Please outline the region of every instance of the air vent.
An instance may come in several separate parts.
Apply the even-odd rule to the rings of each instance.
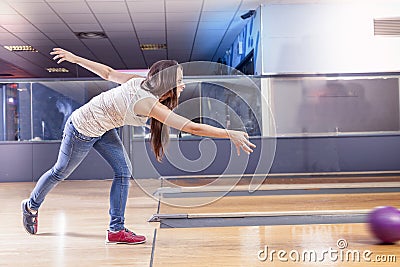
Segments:
[[[12,74],[4,73],[0,73],[0,77],[11,77],[15,75]]]
[[[102,39],[107,38],[106,34],[103,32],[78,32],[74,34],[81,39]]]
[[[396,18],[388,18],[374,19],[374,35],[377,36],[400,36],[400,18],[398,17]]]

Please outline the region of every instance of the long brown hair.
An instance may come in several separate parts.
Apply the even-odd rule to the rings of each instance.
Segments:
[[[177,70],[183,68],[174,60],[162,60],[153,64],[150,69],[145,80],[143,81],[141,85],[144,89],[150,91],[154,96],[160,97],[164,95],[169,97],[159,102],[172,110],[178,105],[177,84]],[[156,157],[157,161],[161,161],[164,154],[164,146],[169,142],[169,127],[157,120],[153,118],[151,120],[151,135],[150,140],[153,151]]]

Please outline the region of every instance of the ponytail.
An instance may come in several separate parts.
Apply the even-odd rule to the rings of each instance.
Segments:
[[[157,97],[167,96],[169,97],[159,102],[166,106],[172,111],[178,104],[177,87],[177,72],[178,68],[183,68],[174,60],[162,60],[153,64],[150,69],[145,80],[142,82],[141,87],[145,90],[149,91]],[[158,162],[160,162],[164,154],[164,148],[169,140],[169,127],[153,118],[151,120],[151,136],[150,140],[152,149]]]
[[[161,162],[161,160],[164,155],[164,147],[168,144],[169,140],[169,128],[168,126],[153,118],[151,120],[151,136],[150,140],[153,151],[157,160],[157,161]],[[176,87],[171,91],[171,96],[161,102],[161,104],[166,105],[169,109],[173,110],[178,104],[177,90]]]

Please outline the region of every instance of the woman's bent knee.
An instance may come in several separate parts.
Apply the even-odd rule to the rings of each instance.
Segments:
[[[65,171],[57,169],[58,168],[53,167],[51,170],[51,175],[54,179],[58,181],[62,181],[66,179],[69,175],[70,174],[66,174]]]

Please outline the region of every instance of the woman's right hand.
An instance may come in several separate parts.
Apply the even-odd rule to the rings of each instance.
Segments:
[[[77,60],[79,57],[68,51],[60,48],[53,48],[53,52],[50,52],[51,55],[55,55],[53,58],[53,60],[57,60],[58,58],[57,64],[59,64],[64,61],[67,61],[73,63],[77,63]]]
[[[241,149],[248,154],[249,154],[254,151],[251,149],[257,147],[252,143],[249,141],[249,137],[247,133],[241,131],[229,130],[228,129],[228,133],[229,137],[237,149],[237,154],[240,155],[240,151]]]

